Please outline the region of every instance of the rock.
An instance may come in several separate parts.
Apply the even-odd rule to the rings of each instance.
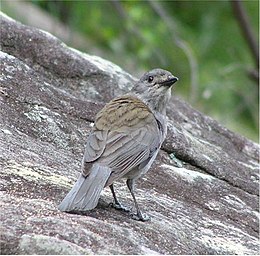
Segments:
[[[67,255],[71,255],[69,254],[75,255],[90,254],[93,252],[85,250],[80,247],[65,240],[61,240],[57,238],[43,235],[39,235],[35,234],[31,235],[26,235],[26,234],[21,236],[19,247],[21,251],[25,254],[34,254]]]
[[[57,211],[57,207],[76,179],[79,172],[86,138],[93,124],[94,116],[108,100],[129,90],[136,79],[114,64],[98,57],[85,54],[70,48],[48,33],[20,24],[1,13],[1,31],[0,140],[1,206],[1,254],[259,254],[259,210],[258,206],[259,192],[259,145],[223,127],[213,119],[200,113],[178,98],[174,96],[168,108],[169,130],[167,138],[152,168],[137,184],[137,198],[144,211],[152,217],[150,222],[143,223],[132,220],[127,213],[116,211],[108,206],[112,199],[109,189],[104,188],[98,208],[82,214],[69,214]],[[134,206],[123,180],[115,184],[118,196],[125,205]],[[173,155],[179,159],[177,168]]]

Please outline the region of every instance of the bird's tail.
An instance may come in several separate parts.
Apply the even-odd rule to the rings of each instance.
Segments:
[[[81,174],[77,181],[58,207],[59,210],[63,211],[68,212],[76,210],[80,211],[91,210],[97,206],[100,194],[105,185],[107,180],[111,173],[111,169],[107,167],[102,166],[98,164],[94,164],[91,169],[90,173],[86,178]]]

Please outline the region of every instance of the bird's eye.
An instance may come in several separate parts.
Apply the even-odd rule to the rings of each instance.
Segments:
[[[148,82],[151,83],[153,81],[154,77],[153,76],[149,76],[148,78]]]

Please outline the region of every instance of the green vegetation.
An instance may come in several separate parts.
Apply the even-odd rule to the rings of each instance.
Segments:
[[[258,142],[258,82],[249,76],[249,71],[258,70],[247,43],[241,31],[234,15],[230,1],[82,1],[38,1],[34,0],[33,3],[48,11],[64,23],[69,25],[72,30],[79,32],[94,43],[95,47],[103,50],[107,55],[103,56],[116,63],[126,70],[137,75],[142,71],[157,67],[161,67],[171,71],[181,79],[176,89],[176,94],[180,95],[194,107],[217,120],[234,131],[238,132]],[[259,2],[250,0],[242,2],[251,24],[256,38],[258,39],[258,18]],[[91,47],[86,46],[83,50],[91,53]]]

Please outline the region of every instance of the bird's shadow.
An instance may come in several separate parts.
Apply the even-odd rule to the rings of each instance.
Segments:
[[[102,199],[99,199],[98,205],[92,210],[86,211],[79,211],[77,210],[68,212],[66,213],[79,215],[84,216],[86,216],[102,220],[107,219],[113,219],[114,221],[118,221],[127,220],[125,219],[126,217],[131,220],[132,220],[131,215],[132,214],[130,210],[128,211],[117,209],[114,207],[112,202],[108,203]]]

